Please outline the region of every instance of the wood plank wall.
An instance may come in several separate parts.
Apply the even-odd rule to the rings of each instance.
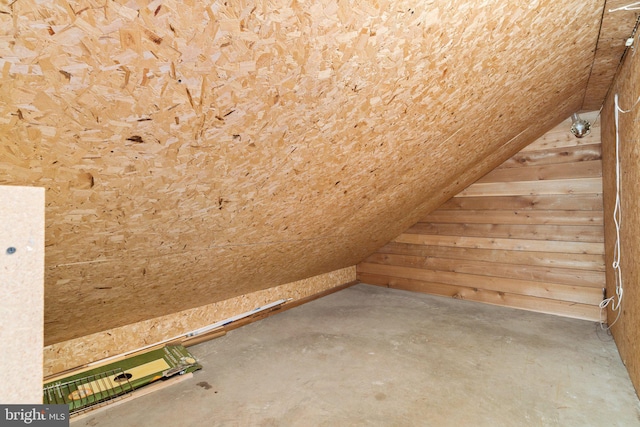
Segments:
[[[599,302],[603,299],[605,281],[600,132],[597,112],[582,115],[592,120],[593,126],[590,136],[579,139],[570,134],[570,119],[563,122],[424,218],[357,266],[358,279],[366,283],[434,294],[589,320],[600,320]]]
[[[616,274],[613,268],[616,233],[613,215],[616,198],[616,128],[614,114],[614,95],[618,95],[620,108],[626,112],[619,113],[619,122],[617,128],[619,141],[620,177],[620,268],[623,288],[622,311],[618,320],[613,324],[620,312],[612,311],[610,303],[608,316],[614,338],[621,357],[626,366],[637,393],[640,395],[640,275],[637,267],[640,256],[640,159],[640,106],[637,102],[640,92],[640,57],[637,53],[640,43],[636,33],[634,49],[630,49],[605,102],[602,113],[603,177],[605,216],[605,229],[607,280],[607,297],[616,295]]]

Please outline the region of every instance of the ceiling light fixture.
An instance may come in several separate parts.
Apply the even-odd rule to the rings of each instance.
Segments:
[[[589,121],[580,118],[577,113],[573,113],[571,117],[572,121],[571,129],[571,133],[578,138],[581,138],[590,133],[590,129],[591,125]]]

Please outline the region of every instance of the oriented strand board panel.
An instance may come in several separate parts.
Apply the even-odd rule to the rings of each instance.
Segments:
[[[356,267],[353,266],[264,290],[259,291],[176,313],[104,331],[44,347],[44,375],[48,376],[69,369],[105,358],[134,350],[141,347],[159,342],[212,324],[252,310],[281,299],[296,301],[321,293],[356,280]]]
[[[640,257],[640,173],[640,104],[636,103],[640,95],[640,82],[637,77],[640,72],[640,55],[629,54],[626,58],[602,111],[603,186],[605,191],[604,206],[606,256],[607,296],[615,296],[616,282],[613,266],[615,255],[616,232],[613,218],[616,198],[616,129],[619,137],[620,181],[620,267],[623,289],[623,296],[620,317],[612,327],[612,332],[622,359],[628,370],[637,392],[640,394],[640,278],[638,270],[638,261]],[[627,112],[619,114],[619,122],[616,128],[614,113],[614,98],[617,93],[619,100],[619,107]],[[619,311],[612,311],[610,303],[608,317],[610,325],[618,318]]]
[[[602,106],[605,98],[611,86],[613,79],[627,49],[625,41],[633,35],[640,10],[635,3],[628,0],[606,0],[602,18],[600,34],[582,107],[583,111],[599,110]]]
[[[0,71],[0,181],[6,183],[45,186],[47,192],[45,342],[51,344],[209,304],[354,265],[462,189],[498,165],[581,106],[595,50],[603,7],[602,0],[542,0],[531,2],[492,0],[439,0],[420,2],[401,0],[326,1],[238,0],[214,1],[136,0],[100,1],[90,0],[52,1],[22,0],[0,4]]]
[[[411,227],[357,266],[359,280],[368,283],[590,320],[601,320],[601,311],[598,305],[602,300],[605,283],[601,153],[599,120],[596,112],[581,115],[592,122],[592,133],[579,140],[570,133],[571,120],[566,120]]]
[[[2,363],[0,363],[0,401],[4,404],[37,404],[42,403],[44,290],[44,216],[45,192],[43,188],[11,186],[0,186],[0,290],[2,297],[0,301],[0,344],[2,348]]]

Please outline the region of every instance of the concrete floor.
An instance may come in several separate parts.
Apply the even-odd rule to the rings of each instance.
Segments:
[[[640,426],[640,404],[611,338],[594,323],[365,285],[358,285],[233,331],[221,338],[189,348],[205,367],[194,378],[73,422],[71,426],[195,426],[581,426]]]

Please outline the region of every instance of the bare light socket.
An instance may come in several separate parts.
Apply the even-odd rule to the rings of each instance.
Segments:
[[[571,115],[572,121],[571,130],[572,134],[578,138],[581,138],[590,133],[590,129],[591,125],[589,121],[580,118],[578,114],[576,113]]]

